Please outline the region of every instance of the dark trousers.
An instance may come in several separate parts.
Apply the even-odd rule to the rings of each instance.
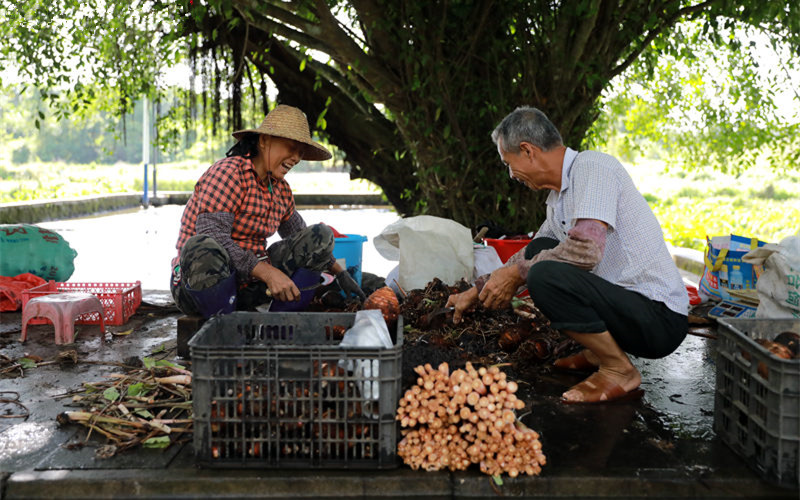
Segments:
[[[213,287],[235,273],[227,251],[221,245],[208,235],[195,235],[188,240],[181,252],[180,265],[173,270],[171,278],[171,293],[178,308],[187,315],[200,315],[199,307],[187,286],[199,290]],[[315,224],[274,243],[267,250],[271,264],[289,276],[300,267],[319,271],[329,268],[333,261],[332,254],[334,239],[331,229],[323,224]],[[267,287],[265,283],[258,280],[240,281],[236,295],[236,310],[250,311],[267,301],[266,293]]]
[[[636,356],[648,358],[661,358],[673,352],[685,338],[688,330],[687,316],[672,311],[664,304],[650,299],[637,292],[625,289],[593,274],[566,263],[554,261],[543,261],[532,265],[527,277],[527,287],[534,303],[550,321],[553,329],[573,331],[579,333],[601,333],[608,330],[623,351]],[[547,238],[536,238],[527,246],[525,257],[529,259],[544,249],[553,248],[558,244],[558,240]]]

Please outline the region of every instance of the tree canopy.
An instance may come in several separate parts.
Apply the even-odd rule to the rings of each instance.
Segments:
[[[731,79],[730,108],[743,107],[738,114],[719,115],[716,106],[699,107],[698,128],[716,124],[718,130],[691,130],[669,135],[673,146],[690,154],[715,153],[717,163],[769,143],[791,144],[797,129],[777,127],[772,98],[754,79],[753,61],[746,59],[736,29],[750,28],[777,44],[786,43],[796,53],[800,45],[800,5],[793,2],[753,0],[591,0],[539,1],[444,0],[416,1],[390,0],[184,0],[180,2],[102,0],[49,2],[0,0],[0,60],[12,61],[62,116],[81,112],[100,92],[119,113],[131,109],[133,100],[144,93],[157,100],[164,87],[159,70],[184,59],[204,83],[198,91],[189,83],[182,106],[175,106],[163,126],[205,115],[215,127],[229,131],[254,124],[273,105],[268,98],[268,81],[278,90],[278,101],[303,108],[316,132],[346,154],[352,176],[375,181],[400,213],[446,216],[471,227],[488,219],[518,232],[536,228],[543,215],[543,193],[533,194],[509,180],[488,135],[503,116],[520,104],[540,107],[560,129],[566,143],[575,149],[603,132],[603,104],[639,114],[625,118],[627,127],[651,127],[652,138],[667,139],[666,112],[678,106],[665,61],[701,65],[705,62],[697,46],[723,47],[731,59],[723,65]],[[662,82],[668,88],[649,104],[642,99]],[[615,94],[609,94],[612,83],[624,77]]]

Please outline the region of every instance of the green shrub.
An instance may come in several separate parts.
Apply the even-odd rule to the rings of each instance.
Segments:
[[[674,196],[677,198],[699,198],[704,196],[704,193],[700,190],[696,188],[692,187],[684,187]]]
[[[711,173],[705,171],[701,171],[699,172],[695,172],[692,177],[692,180],[697,181],[706,181],[713,180],[713,177]]]
[[[740,192],[734,188],[730,187],[725,187],[718,189],[713,192],[712,196],[719,197],[734,197],[738,196]]]
[[[655,195],[648,193],[647,193],[643,195],[643,196],[648,203],[648,204],[653,205],[659,203],[659,197]]]
[[[27,163],[30,159],[31,154],[30,150],[26,144],[12,151],[11,160],[12,163],[17,165]]]
[[[775,189],[773,184],[768,184],[764,189],[760,190],[754,190],[750,191],[752,197],[769,200],[777,200],[782,201],[791,199],[795,197],[793,194],[781,189]]]

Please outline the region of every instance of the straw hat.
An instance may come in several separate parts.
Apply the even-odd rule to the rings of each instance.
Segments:
[[[286,105],[278,105],[271,111],[267,115],[261,124],[257,129],[240,130],[233,133],[233,137],[239,140],[246,134],[251,133],[263,134],[291,139],[306,145],[303,152],[303,160],[320,161],[329,159],[333,156],[326,148],[311,139],[308,123],[304,113],[298,108]]]

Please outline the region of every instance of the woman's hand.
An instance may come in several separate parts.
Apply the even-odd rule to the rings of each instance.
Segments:
[[[267,284],[268,291],[274,298],[283,301],[296,301],[300,299],[300,292],[295,284],[285,273],[264,261],[260,261],[250,274]]]
[[[450,295],[446,304],[446,307],[454,306],[453,323],[456,324],[460,323],[463,313],[473,309],[478,301],[478,292],[476,287],[473,287],[463,293]]]

